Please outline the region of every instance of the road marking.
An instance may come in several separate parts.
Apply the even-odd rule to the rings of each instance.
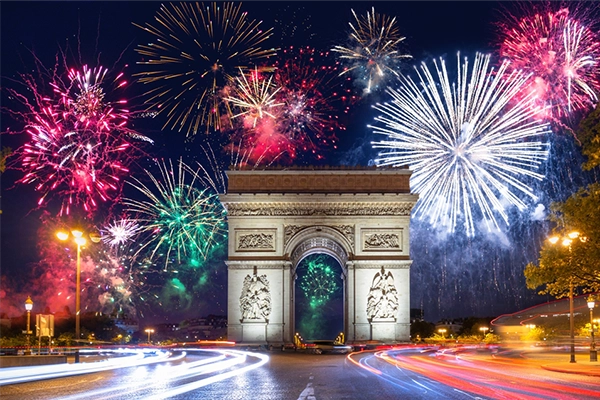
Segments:
[[[309,382],[306,387],[302,392],[299,397],[298,400],[316,400],[316,398],[314,394],[314,391],[313,384]],[[309,378],[309,380],[313,380],[312,374]]]

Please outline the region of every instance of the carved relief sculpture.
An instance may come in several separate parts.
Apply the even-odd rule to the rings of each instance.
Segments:
[[[366,234],[364,244],[365,249],[396,249],[400,248],[400,242],[398,234],[386,233],[372,233],[370,234]]]
[[[274,249],[274,234],[258,233],[256,234],[247,234],[239,235],[237,250],[258,249]]]
[[[391,271],[387,271],[382,267],[381,271],[375,274],[367,299],[367,316],[369,320],[386,319],[395,318],[398,310],[398,296],[393,276]]]
[[[242,315],[242,320],[259,320],[263,319],[267,320],[271,312],[271,299],[268,281],[266,275],[259,276],[256,274],[251,275],[247,275],[244,281],[240,298],[240,307]]]

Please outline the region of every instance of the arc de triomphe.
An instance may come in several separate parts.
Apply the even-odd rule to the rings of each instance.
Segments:
[[[409,180],[411,172],[407,169],[366,169],[324,169],[248,170],[228,171],[228,192],[219,196],[228,213],[229,234],[228,247],[228,339],[239,342],[280,344],[292,342],[295,331],[294,308],[296,269],[302,259],[310,254],[323,253],[333,257],[341,264],[344,293],[344,332],[348,341],[375,340],[399,342],[409,340],[410,328],[410,276],[409,231],[410,213],[418,197],[410,192]]]

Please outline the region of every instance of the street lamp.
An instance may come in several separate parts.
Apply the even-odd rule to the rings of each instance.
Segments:
[[[31,355],[30,338],[31,333],[30,328],[30,314],[33,307],[33,302],[30,297],[29,295],[25,302],[25,308],[27,312],[26,338],[26,348],[25,355]]]
[[[154,333],[154,329],[151,329],[149,328],[144,331],[148,334],[148,344],[150,344],[151,343],[150,338],[151,333]]]
[[[76,332],[75,334],[77,343],[80,339],[80,287],[81,265],[81,247],[86,244],[86,240],[83,236],[83,231],[74,228],[70,233],[64,231],[60,231],[56,233],[59,240],[66,241],[72,235],[74,241],[77,245],[76,274]],[[99,235],[95,233],[88,234],[92,242],[97,243],[101,240]],[[75,354],[75,363],[79,363],[79,350],[77,347]]]
[[[445,334],[447,331],[448,330],[444,328],[440,328],[439,330],[438,328],[438,331],[442,336],[445,340]]]
[[[574,327],[574,315],[573,292],[573,280],[571,275],[569,282],[569,297],[570,339],[570,363],[575,363],[575,350]],[[571,254],[571,244],[574,239],[578,238],[582,241],[586,241],[584,237],[580,237],[580,233],[575,231],[568,233],[566,237],[553,236],[548,239],[550,243],[554,245],[560,241],[563,246],[568,247],[570,256]]]
[[[479,330],[482,331],[483,335],[484,340],[486,335],[489,329],[488,327],[480,327]]]
[[[590,295],[587,301],[588,308],[590,309],[590,317],[591,333],[590,356],[590,361],[592,362],[596,362],[597,360],[597,352],[595,343],[594,330],[593,309],[595,306],[595,302],[593,297],[591,296]]]

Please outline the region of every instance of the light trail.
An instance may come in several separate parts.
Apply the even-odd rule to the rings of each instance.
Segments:
[[[166,362],[156,372],[135,383],[130,382],[120,385],[75,394],[62,398],[71,400],[86,399],[108,399],[121,398],[125,396],[142,397],[146,399],[162,399],[189,392],[217,382],[237,376],[261,367],[270,360],[268,355],[234,350],[227,350],[190,348],[177,357],[168,352],[157,350],[145,349],[141,350],[121,349],[114,351],[116,353],[133,352],[131,356],[90,363],[58,365],[20,368],[10,368],[0,372],[0,385],[28,382],[38,380],[70,376],[103,371],[119,368],[136,367],[154,363]],[[201,352],[214,355],[197,361],[173,365],[168,363],[184,359],[187,354]],[[193,382],[177,385],[184,380]],[[157,354],[149,358],[147,356]]]
[[[5,368],[0,371],[0,386],[11,384],[78,375],[104,371],[120,368],[133,367],[168,361],[173,361],[181,359],[185,357],[185,351],[179,356],[173,356],[171,352],[166,352],[161,350],[145,349],[141,350],[125,349],[119,349],[115,350],[102,350],[102,352],[111,352],[119,354],[133,353],[131,356],[114,358],[92,363],[55,364],[51,365]],[[92,352],[96,353],[96,350],[81,350],[81,353]],[[153,353],[156,354],[148,359],[147,355]]]

